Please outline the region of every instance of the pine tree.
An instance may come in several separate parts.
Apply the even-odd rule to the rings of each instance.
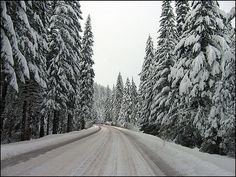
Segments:
[[[111,95],[111,91],[108,85],[106,89],[106,93],[105,108],[105,121],[112,121],[112,104]]]
[[[26,131],[21,133],[23,134],[22,140],[31,138],[31,136],[38,137],[38,129],[40,117],[39,114],[43,98],[42,97],[44,90],[46,87],[46,81],[47,77],[46,70],[46,57],[48,49],[47,40],[46,17],[46,11],[45,2],[41,1],[26,1],[26,13],[28,17],[32,35],[33,36],[33,40],[31,48],[33,54],[29,55],[25,55],[29,66],[30,72],[30,79],[26,81],[22,88],[24,97],[23,100],[23,115],[24,125],[23,123],[22,127]]]
[[[3,65],[1,65],[3,68],[2,72],[4,72],[5,77],[10,85],[18,92],[17,77],[21,82],[25,83],[25,78],[29,78],[29,70],[25,56],[25,51],[33,50],[29,44],[32,44],[30,40],[32,37],[32,35],[26,13],[26,6],[24,1],[19,2],[13,1],[1,1],[1,45],[2,43],[1,52],[1,57],[3,60]],[[24,50],[24,44],[30,46],[28,50]]]
[[[146,54],[144,60],[143,67],[142,65],[142,70],[140,74],[140,79],[139,94],[138,98],[139,96],[138,110],[139,108],[138,117],[138,121],[140,125],[142,131],[147,132],[150,127],[149,126],[149,119],[148,119],[150,115],[150,108],[152,96],[152,73],[154,58],[154,51],[152,38],[149,36],[146,43]]]
[[[123,97],[123,82],[122,77],[120,72],[117,79],[115,94],[115,105],[114,105],[115,107],[114,111],[113,124],[115,124],[116,126],[117,122],[119,115],[121,107],[121,105]]]
[[[168,115],[169,120],[171,120],[168,127],[165,127],[166,131],[167,129],[168,138],[173,139],[177,138],[176,137],[176,133],[175,133],[179,128],[177,124],[176,123],[178,115],[178,108],[181,97],[179,94],[178,88],[178,84],[177,84],[171,79],[172,75],[174,72],[174,67],[171,67],[170,81],[172,87],[169,93],[169,96],[171,104],[169,110],[167,117]],[[188,14],[190,11],[189,2],[187,1],[176,1],[176,17],[177,27],[176,25],[177,33],[177,41],[179,41],[184,31],[186,31],[188,26],[185,26],[185,22]],[[179,132],[178,134],[178,138],[180,138],[182,136]],[[185,137],[183,137],[183,139],[188,139]],[[173,77],[175,77],[174,74]],[[185,126],[186,127],[184,124],[183,127]]]
[[[176,0],[176,23],[177,23],[176,28],[178,35],[179,38],[183,33],[184,31],[184,26],[186,17],[190,10],[189,3],[187,0]],[[187,27],[186,25],[185,28]]]
[[[68,20],[70,20],[70,24],[68,24],[68,29],[67,27],[68,33],[68,37],[71,38],[71,41],[67,41],[69,45],[70,43],[71,51],[75,53],[73,54],[73,58],[68,60],[69,65],[67,69],[67,73],[66,74],[73,89],[69,89],[70,91],[68,95],[68,99],[67,106],[68,110],[67,127],[67,132],[69,132],[73,130],[73,124],[79,121],[78,118],[74,117],[75,112],[80,109],[80,105],[77,104],[77,100],[80,99],[79,96],[79,82],[80,73],[79,68],[80,70],[79,62],[82,61],[82,50],[81,37],[80,32],[82,32],[80,21],[82,19],[81,14],[80,5],[78,1],[66,1],[66,6],[68,9]]]
[[[129,124],[131,120],[132,109],[132,105],[131,92],[131,87],[129,79],[127,77],[127,80],[124,88],[122,101],[119,115],[118,121],[120,125],[125,126],[126,126],[128,122]]]
[[[112,117],[111,121],[114,120],[115,114],[115,104],[116,106],[115,102],[116,94],[116,88],[114,84],[113,86],[111,96],[111,119]]]
[[[96,83],[94,83],[94,101],[93,105],[94,105],[93,107],[96,113],[96,117],[97,121],[101,123],[105,121],[106,109],[107,92],[107,89],[103,86]]]
[[[232,37],[232,26],[229,20],[230,19],[230,15],[224,13],[223,16],[221,13],[220,16],[224,23],[224,28],[222,29],[223,37],[227,43],[226,45],[222,46],[224,50],[222,52],[222,57],[220,61],[221,76],[220,80],[216,82],[214,94],[212,100],[212,107],[208,118],[209,122],[207,128],[208,133],[212,134],[216,136],[214,139],[222,142],[219,143],[219,154],[227,154],[235,157],[235,129],[234,125],[235,115],[235,39],[235,31]],[[222,11],[219,9],[217,9],[217,12]]]
[[[223,31],[224,27],[223,20],[220,18],[218,10],[218,3],[215,1],[193,1],[192,6],[193,12],[187,16],[185,26],[189,27],[183,34],[180,41],[177,45],[175,49],[177,57],[177,62],[173,69],[174,83],[179,85],[178,89],[181,99],[178,111],[179,112],[178,119],[179,124],[193,125],[199,129],[197,130],[192,127],[185,134],[190,134],[187,144],[194,144],[196,139],[197,132],[200,131],[201,135],[203,138],[202,150],[210,152],[219,152],[219,147],[222,141],[220,137],[217,134],[217,127],[220,126],[216,116],[212,116],[215,118],[208,117],[213,104],[212,100],[215,93],[215,87],[218,81],[220,81],[222,74],[221,62],[224,61],[224,53],[229,47],[224,38],[224,33]]]
[[[94,63],[92,59],[93,52],[92,48],[93,44],[93,34],[91,30],[91,20],[89,15],[85,24],[85,28],[83,37],[82,42],[82,59],[80,62],[80,81],[79,86],[80,84],[79,90],[79,94],[80,96],[79,101],[80,111],[79,116],[81,125],[81,129],[85,129],[85,120],[87,119],[91,119],[91,112],[93,104],[93,93],[94,95],[93,85],[94,71],[92,67]]]
[[[48,86],[46,106],[53,110],[53,134],[58,133],[59,123],[59,111],[63,109],[67,109],[67,106],[69,89],[73,91],[73,88],[67,76],[67,72],[72,71],[70,64],[70,60],[75,59],[77,57],[76,53],[72,49],[74,43],[75,45],[75,40],[71,36],[68,30],[67,31],[68,27],[65,22],[69,17],[64,15],[67,11],[64,9],[67,8],[69,12],[69,7],[62,1],[58,1],[52,3],[52,9],[53,13],[50,20],[50,41],[49,50],[50,50],[48,58],[48,76],[49,74],[48,82]]]
[[[138,109],[137,104],[138,102],[137,95],[138,97],[137,88],[133,79],[132,77],[130,92],[131,100],[132,104],[131,108],[132,106],[131,110],[132,110],[130,123],[134,124],[132,125],[137,124],[137,119],[136,121]]]
[[[152,133],[159,133],[160,129],[161,129],[163,124],[169,124],[168,116],[167,116],[171,103],[171,97],[169,96],[171,84],[169,78],[170,70],[171,66],[173,66],[175,59],[173,54],[173,50],[175,46],[176,38],[175,19],[171,5],[171,1],[163,1],[162,8],[162,12],[161,16],[159,33],[160,33],[158,40],[158,47],[156,52],[154,68],[154,75],[152,79],[155,81],[153,88],[153,97],[151,105],[150,121],[151,127],[153,124],[155,131]]]
[[[1,101],[1,110],[0,114],[1,118],[1,130],[2,132],[3,120],[4,122],[2,115],[4,111],[7,93],[7,90],[11,90],[8,85],[12,87],[15,91],[19,92],[18,81],[20,81],[24,83],[26,78],[29,79],[29,68],[22,47],[25,45],[24,42],[28,44],[30,34],[30,28],[26,14],[26,9],[24,1],[19,2],[13,1],[15,2],[9,1],[1,1],[1,60]],[[29,32],[29,35],[25,34]]]

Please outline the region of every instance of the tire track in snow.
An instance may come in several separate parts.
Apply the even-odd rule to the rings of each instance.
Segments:
[[[156,152],[154,151],[142,142],[134,135],[128,133],[118,129],[116,129],[125,135],[137,148],[143,156],[147,161],[154,171],[156,173],[158,173],[159,170],[156,169],[160,169],[164,175],[169,176],[181,176],[181,174],[167,164],[163,159],[158,156],[158,152]],[[153,164],[149,162],[152,161],[155,165],[154,167]]]

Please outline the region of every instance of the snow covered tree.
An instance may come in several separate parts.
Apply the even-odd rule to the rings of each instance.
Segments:
[[[79,99],[80,99],[79,90],[79,86],[80,70],[79,62],[82,61],[82,49],[81,36],[80,32],[82,32],[80,21],[82,18],[81,14],[80,5],[79,1],[66,1],[66,7],[68,8],[67,12],[68,14],[67,21],[71,21],[66,29],[68,32],[64,39],[69,38],[67,41],[71,48],[71,52],[73,52],[73,54],[69,60],[68,58],[68,64],[69,64],[66,70],[66,74],[73,89],[69,89],[70,91],[68,95],[68,99],[67,106],[68,110],[67,127],[67,132],[73,131],[72,130],[76,127],[72,126],[77,123],[80,119],[76,117],[74,117],[75,112],[79,110],[81,106],[77,104]]]
[[[115,105],[116,92],[116,88],[114,84],[112,89],[111,96],[111,115],[112,121],[114,119],[115,115],[115,107],[116,103]]]
[[[28,17],[29,21],[30,28],[33,38],[32,47],[31,45],[32,50],[31,55],[26,54],[26,57],[30,72],[30,79],[25,82],[21,89],[23,90],[23,109],[22,122],[22,128],[25,130],[21,133],[23,134],[22,140],[31,138],[31,136],[37,137],[40,118],[43,118],[39,114],[43,98],[42,98],[44,90],[46,87],[47,74],[46,73],[46,57],[48,50],[47,40],[46,13],[46,6],[45,2],[41,1],[26,1],[26,13]]]
[[[26,7],[24,1],[19,2],[15,1],[1,1],[1,57],[3,62],[1,66],[2,68],[1,73],[3,73],[4,80],[6,80],[9,84],[11,86],[18,92],[17,77],[20,81],[25,82],[25,78],[29,78],[29,70],[26,59],[22,52],[22,43],[27,41],[28,37],[32,37],[30,33],[29,36],[25,36],[25,38],[20,38],[23,34],[31,32],[28,20],[26,13]]]
[[[164,128],[166,132],[165,131],[166,136],[170,139],[175,139],[176,137],[176,130],[177,132],[179,128],[177,124],[176,123],[178,114],[177,109],[178,111],[178,106],[181,97],[179,95],[178,89],[178,85],[175,85],[174,83],[175,86],[172,86],[172,87],[169,93],[169,96],[171,104],[167,115],[169,120],[170,120],[169,125]],[[187,15],[190,11],[189,2],[187,1],[178,1],[180,0],[176,1],[176,21],[177,39],[177,43],[180,39],[180,38],[182,35],[187,29],[185,29],[189,26],[185,26],[185,22],[187,17]],[[173,85],[173,81],[174,80],[170,78],[170,81],[172,85]],[[178,133],[178,139],[180,139],[181,135],[182,134]],[[187,137],[183,137],[183,139],[187,140]],[[183,127],[187,126],[183,124],[182,124]],[[171,66],[171,70],[173,69]]]
[[[115,125],[117,124],[117,122],[119,115],[121,107],[121,105],[123,97],[123,82],[122,77],[120,72],[117,79],[117,81],[115,91],[115,102],[114,115],[113,120],[112,120]]]
[[[46,36],[45,27],[41,19],[44,15],[45,18],[44,9],[44,2],[40,2],[20,1],[8,1],[0,6],[7,9],[7,14],[12,17],[8,18],[8,22],[3,22],[3,26],[6,25],[5,29],[8,30],[12,27],[12,30],[10,30],[16,34],[12,34],[11,39],[18,43],[16,46],[13,42],[9,49],[13,51],[12,52],[15,66],[14,65],[14,69],[19,82],[21,80],[21,84],[16,81],[15,89],[20,91],[23,107],[21,124],[21,128],[22,140],[26,139],[30,139],[31,134],[37,134],[36,132],[32,130],[32,123],[37,126],[38,119],[35,119],[36,122],[32,122],[33,120],[30,120],[36,113],[40,105],[40,99],[38,103],[30,101],[34,100],[34,96],[41,91],[42,88],[46,86],[45,82],[46,78],[45,71],[45,50],[47,50],[47,44],[45,41]],[[13,94],[12,90],[9,88],[9,94]],[[4,13],[4,9],[2,12]],[[4,18],[4,14],[2,17]]]
[[[189,3],[187,0],[176,0],[176,24],[177,22],[176,28],[178,35],[178,37],[180,37],[184,31],[184,27],[183,29],[185,22],[186,16],[190,10]],[[186,25],[185,27],[187,27]]]
[[[18,84],[18,80],[24,83],[26,78],[29,79],[29,70],[25,56],[22,50],[22,45],[25,42],[29,42],[29,38],[28,38],[30,34],[26,36],[26,33],[30,33],[30,28],[26,14],[26,9],[24,1],[19,2],[15,1],[1,1],[1,60],[1,110],[0,114],[1,118],[1,130],[2,132],[3,119],[2,114],[5,108],[5,104],[8,87],[9,84],[15,91],[19,90]]]
[[[105,108],[105,121],[112,121],[112,104],[111,95],[111,91],[108,85],[106,89],[106,93]]]
[[[149,129],[148,126],[149,121],[150,109],[152,93],[152,79],[151,81],[152,73],[152,68],[154,60],[154,51],[152,38],[149,36],[146,43],[146,47],[145,51],[146,53],[142,67],[142,70],[140,74],[139,97],[138,107],[139,111],[138,114],[139,114],[138,118],[139,120],[138,121],[140,125],[141,130],[145,131],[145,132]]]
[[[221,76],[220,80],[216,82],[215,87],[215,91],[213,95],[212,101],[212,105],[209,117],[208,118],[207,134],[210,134],[214,140],[218,142],[219,146],[217,151],[217,153],[230,155],[235,156],[235,122],[234,124],[235,118],[235,39],[235,31],[232,39],[232,24],[226,19],[230,19],[230,15],[226,14],[222,14],[220,8],[215,12],[219,12],[220,16],[224,23],[224,27],[221,31],[220,35],[224,38],[226,43],[222,47],[220,65],[221,72]],[[203,149],[208,151],[213,149],[208,149],[209,145],[208,143],[203,144]]]
[[[53,124],[53,134],[56,134],[58,132],[59,124],[59,111],[63,109],[68,109],[67,104],[69,100],[68,95],[75,92],[75,86],[71,84],[76,84],[76,78],[75,72],[77,72],[75,67],[78,67],[77,61],[79,56],[78,54],[78,50],[75,50],[76,45],[78,48],[77,33],[77,27],[72,25],[78,24],[78,20],[79,18],[69,4],[63,1],[56,1],[52,6],[53,13],[50,19],[50,29],[49,62],[48,74],[49,76],[48,81],[49,81],[48,85],[47,100],[46,105],[52,109],[54,113]],[[75,19],[71,18],[75,16]]]
[[[138,104],[138,100],[137,96],[138,98],[137,88],[135,83],[133,79],[133,77],[131,83],[130,93],[132,105],[131,111],[132,110],[130,123],[134,124],[132,125],[137,124],[137,119],[136,121],[138,109],[137,102]]]
[[[82,42],[82,60],[80,60],[80,72],[79,81],[80,79],[79,86],[79,96],[80,96],[78,105],[79,103],[80,110],[79,115],[81,126],[80,128],[83,129],[85,128],[85,122],[86,118],[87,120],[91,119],[91,112],[93,104],[93,93],[94,95],[93,84],[94,73],[93,66],[94,62],[92,59],[93,51],[92,46],[93,48],[93,35],[91,27],[91,20],[89,15],[85,24],[85,28],[83,37]]]
[[[94,94],[93,99],[94,99],[93,103],[93,107],[96,113],[97,119],[96,117],[97,122],[101,122],[100,123],[105,121],[106,100],[107,96],[106,88],[104,86],[100,85],[95,82],[94,85]]]
[[[127,80],[124,88],[122,101],[119,115],[118,121],[120,125],[125,126],[125,124],[130,123],[131,119],[132,110],[132,106],[131,91],[131,87],[129,79],[127,77]]]
[[[220,18],[218,4],[216,1],[194,1],[192,4],[192,12],[187,16],[185,26],[189,27],[183,34],[175,49],[177,57],[177,62],[173,68],[172,76],[174,79],[172,86],[179,85],[178,90],[181,97],[182,98],[178,109],[179,114],[178,117],[178,124],[182,124],[193,125],[198,128],[198,131],[192,128],[191,131],[190,144],[196,139],[195,135],[199,130],[204,140],[204,142],[202,146],[204,151],[213,152],[219,152],[219,147],[222,141],[220,137],[217,134],[217,130],[220,125],[216,116],[210,117],[209,116],[211,110],[214,102],[212,100],[216,90],[215,88],[222,75],[222,71],[221,64],[229,54],[225,55],[225,52],[229,52],[229,47],[224,37],[224,24],[222,19]]]
[[[151,110],[149,124],[154,126],[154,134],[162,130],[160,130],[163,124],[169,124],[169,122],[167,114],[169,110],[171,103],[170,101],[171,99],[169,95],[170,91],[171,84],[169,79],[170,69],[174,64],[175,58],[173,54],[173,50],[175,46],[176,38],[175,18],[173,12],[170,1],[163,1],[159,32],[158,43],[155,59],[154,68],[154,74],[152,78],[155,82],[153,88],[153,97],[151,105]]]

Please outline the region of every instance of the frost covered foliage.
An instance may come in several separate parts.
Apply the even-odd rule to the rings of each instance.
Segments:
[[[56,1],[53,5],[53,12],[50,18],[50,42],[49,46],[50,50],[49,57],[48,75],[49,85],[47,95],[46,107],[50,108],[54,110],[53,127],[53,133],[57,133],[58,129],[59,119],[58,115],[60,110],[64,110],[68,111],[68,118],[69,126],[72,126],[73,113],[75,112],[76,106],[76,97],[78,93],[78,77],[80,76],[79,69],[79,63],[82,59],[81,50],[81,43],[80,34],[81,30],[79,21],[81,18],[78,13],[75,12],[74,6],[79,6],[79,4],[75,4],[75,2],[69,1]],[[68,131],[70,131],[71,127],[68,127]]]
[[[232,34],[232,28],[231,24],[229,20],[231,15],[227,14],[222,17],[225,26],[222,31],[224,40],[225,38],[225,44],[222,48],[221,60],[220,64],[221,70],[221,76],[220,81],[216,82],[214,95],[212,99],[213,104],[210,112],[209,119],[208,117],[209,122],[205,136],[206,137],[211,137],[219,141],[220,141],[220,146],[222,153],[226,153],[231,155],[235,155],[235,96],[235,39],[235,33]]]
[[[107,86],[106,91],[105,107],[105,113],[104,117],[105,121],[112,121],[112,92],[110,88],[108,87],[110,86]]]
[[[94,92],[93,107],[95,111],[96,117],[95,116],[95,121],[99,123],[104,123],[108,121],[111,122],[113,118],[114,112],[114,102],[115,96],[114,98],[115,92],[115,88],[114,86],[112,90],[108,87],[110,86],[105,87],[96,83],[94,83]]]
[[[41,19],[46,16],[44,14],[45,10],[43,2],[17,1],[1,1],[1,47],[1,58],[3,58],[3,71],[1,79],[4,83],[0,86],[3,91],[1,106],[1,117],[5,107],[6,98],[9,98],[7,94],[11,95],[20,94],[21,92],[21,104],[23,104],[22,116],[21,127],[21,140],[28,139],[32,136],[24,131],[26,130],[32,131],[34,122],[31,117],[36,114],[41,104],[35,103],[29,101],[41,96],[43,90],[46,86],[46,59],[45,55],[48,48],[47,48],[45,24]],[[5,118],[1,118],[4,128],[8,129],[7,119],[9,116],[5,113]],[[12,103],[18,101],[17,99],[13,99],[7,106],[11,107],[18,104]],[[7,132],[3,132],[2,138],[4,137]],[[13,89],[19,93],[14,93]],[[8,85],[13,87],[11,89]]]
[[[0,5],[1,15],[1,35],[0,39],[1,45],[1,61],[0,59],[1,67],[1,100],[0,104],[1,128],[1,135],[2,135],[4,120],[3,114],[5,109],[6,103],[7,91],[12,88],[18,92],[19,90],[18,82],[20,81],[24,82],[26,78],[29,78],[29,70],[25,56],[22,53],[18,45],[19,39],[15,30],[15,22],[16,22],[14,17],[15,13],[20,13],[20,12],[25,14],[24,4],[15,2],[11,2],[1,1],[1,7]],[[22,24],[24,28],[24,23],[22,23]]]
[[[93,54],[93,48],[92,50],[93,44],[93,35],[91,25],[91,20],[89,15],[85,24],[85,28],[83,37],[82,42],[82,59],[79,64],[80,72],[79,81],[80,79],[79,86],[79,93],[80,97],[78,103],[80,109],[78,114],[80,118],[81,126],[82,130],[84,128],[84,124],[85,120],[89,120],[92,119],[92,115],[91,115],[93,103],[93,96],[94,92],[93,87],[93,80],[95,75],[92,65],[93,67],[94,62],[92,58]]]
[[[175,1],[176,5],[176,24],[177,22],[176,28],[178,36],[179,37],[181,36],[184,31],[184,27],[185,21],[186,16],[190,10],[189,3],[187,0],[177,0]],[[186,25],[185,27],[187,27]]]
[[[219,101],[227,103],[227,100],[219,99],[219,96],[223,96],[219,90],[220,90],[226,94],[225,98],[229,95],[220,88],[224,79],[222,80],[225,70],[225,62],[234,61],[235,59],[232,53],[224,31],[228,29],[224,24],[222,19],[219,14],[219,8],[216,1],[194,1],[192,4],[192,12],[188,14],[185,25],[189,27],[183,34],[175,49],[177,57],[177,61],[175,65],[172,69],[171,75],[173,79],[172,87],[178,86],[178,91],[181,98],[178,107],[178,123],[186,122],[186,121],[196,127],[200,133],[204,142],[203,141],[202,148],[203,150],[215,153],[220,153],[222,145],[222,136],[219,130],[223,122],[226,122],[226,116],[222,117],[217,112],[221,110],[220,108],[215,106],[220,106]],[[232,69],[226,72],[233,74]],[[227,116],[228,121],[232,120],[232,116],[231,118]],[[216,116],[217,113],[220,116]]]
[[[227,14],[219,8],[217,1],[192,1],[190,10],[187,1],[176,1],[176,17],[177,31],[174,26],[174,16],[169,2],[163,1],[161,21],[158,42],[151,77],[143,79],[146,65],[143,65],[140,81],[139,94],[139,115],[141,124],[139,128],[145,132],[160,136],[166,139],[169,139],[188,147],[199,147],[201,151],[212,153],[235,155],[235,39],[235,29],[232,28],[231,21],[235,13],[234,9]],[[151,99],[147,100],[145,96],[151,95],[149,90],[143,91],[145,83],[152,83]],[[151,107],[147,107],[141,108],[145,105],[151,104]],[[144,115],[150,111],[150,115]]]
[[[124,90],[122,75],[121,77],[121,73],[119,73],[117,80],[116,86],[115,88],[115,92],[114,111],[113,123],[116,124],[117,124],[118,119],[121,107],[123,96],[123,88]]]
[[[128,128],[134,126],[132,125],[137,125],[138,104],[138,100],[137,95],[138,95],[136,86],[133,80],[133,78],[130,84],[130,80],[128,77],[125,86],[123,86],[123,82],[121,74],[119,73],[116,86],[113,85],[113,89],[111,90],[108,85],[106,88],[96,83],[94,85],[94,96],[93,100],[94,100],[93,106],[96,116],[96,120],[94,121],[101,123],[112,123],[110,124]]]
[[[134,125],[137,125],[138,109],[138,98],[137,87],[132,77],[131,84],[130,92],[131,98],[131,103],[132,101],[131,109],[132,111],[131,116],[130,123]]]
[[[1,1],[1,56],[1,73],[6,81],[17,91],[18,91],[17,75],[21,81],[25,81],[25,78],[29,78],[29,70],[26,59],[19,48],[18,44],[19,40],[15,30],[16,21],[14,18],[15,14],[13,14],[13,12],[18,14],[19,17],[19,13],[23,13],[25,16],[25,10],[23,4],[15,2],[11,2]],[[21,22],[19,21],[26,22],[21,19],[19,19],[18,23],[20,23]],[[22,23],[24,25],[26,24]],[[29,19],[24,19],[27,20]]]
[[[80,99],[79,86],[81,71],[80,65],[82,60],[82,50],[81,29],[80,20],[82,20],[79,1],[1,1],[1,100],[1,138],[3,143],[14,141],[25,140],[38,137],[42,137],[46,134],[67,132],[80,129],[81,125],[78,114],[79,107],[78,100]],[[83,52],[90,49],[85,41]],[[91,111],[93,116],[95,111]]]
[[[148,128],[149,117],[150,113],[150,107],[152,92],[152,78],[151,80],[152,72],[152,68],[154,60],[154,51],[152,38],[149,36],[146,43],[146,47],[145,52],[146,52],[145,56],[144,61],[140,75],[139,95],[139,101],[138,105],[139,113],[138,121],[141,127],[141,130],[144,130],[146,133],[146,128]]]
[[[131,86],[128,77],[124,88],[122,101],[121,106],[121,108],[119,114],[118,121],[119,125],[124,125],[124,123],[130,123],[131,119],[132,109],[131,90]]]
[[[105,115],[106,111],[106,105],[107,95],[106,88],[104,86],[100,85],[95,82],[94,85],[94,86],[93,107],[96,112],[96,118],[97,122],[104,122]]]
[[[176,42],[176,36],[175,19],[171,5],[171,1],[163,1],[162,7],[162,11],[160,23],[160,27],[159,32],[160,34],[158,38],[158,47],[156,53],[154,65],[153,74],[152,80],[154,81],[152,91],[153,96],[151,104],[151,111],[149,121],[150,126],[155,125],[155,131],[159,131],[158,130],[162,124],[168,124],[168,118],[167,114],[169,110],[171,104],[169,94],[171,85],[170,81],[168,77],[170,73],[170,68],[174,63],[175,59],[173,54],[173,50]]]

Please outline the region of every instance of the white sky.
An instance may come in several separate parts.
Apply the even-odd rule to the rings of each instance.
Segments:
[[[95,63],[94,67],[95,71],[95,82],[105,86],[109,85],[112,89],[112,85],[116,83],[118,73],[121,72],[124,83],[127,77],[132,78],[133,76],[138,88],[139,84],[139,78],[138,74],[140,73],[145,54],[146,41],[150,33],[154,41],[154,46],[156,46],[157,32],[159,28],[159,23],[161,12],[161,1],[80,1],[83,19],[82,24],[86,19],[89,13],[91,17],[92,30],[94,35],[94,54],[93,58]],[[220,7],[227,12],[235,5],[235,1],[220,1]],[[174,7],[175,2],[172,2],[172,6]]]

